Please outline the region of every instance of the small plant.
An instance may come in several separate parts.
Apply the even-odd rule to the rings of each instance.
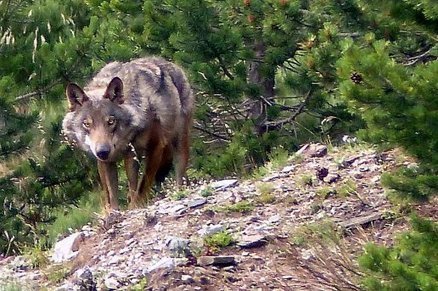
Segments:
[[[260,179],[266,176],[270,171],[270,170],[267,165],[256,168],[252,173],[252,178],[256,179]]]
[[[310,245],[316,242],[320,243],[320,242],[332,244],[335,244],[339,241],[340,237],[333,222],[327,220],[323,220],[325,221],[316,222],[301,226],[294,230],[292,234],[290,239],[291,243],[297,246],[305,246]]]
[[[210,186],[208,186],[204,188],[200,191],[200,194],[201,196],[206,198],[211,196],[214,195],[214,189]]]
[[[336,190],[337,194],[341,197],[346,197],[351,195],[355,193],[357,193],[357,186],[354,180],[348,179]]]
[[[303,174],[299,179],[298,184],[302,186],[302,187],[311,186],[313,185],[313,176],[310,174]]]
[[[223,232],[216,233],[210,236],[205,237],[204,240],[204,246],[208,247],[211,250],[216,250],[216,251],[220,249],[228,246],[232,244],[234,241],[233,237],[226,231],[221,231]]]
[[[215,210],[219,212],[236,213],[246,213],[250,212],[254,209],[254,205],[251,202],[244,200],[241,201],[231,205],[219,207]]]
[[[0,285],[0,290],[3,291],[18,291],[25,290],[24,286],[22,286],[17,282],[1,282]]]
[[[289,163],[290,162],[294,162],[295,164],[299,164],[304,161],[304,156],[299,154],[294,154],[288,158]]]
[[[50,282],[55,283],[57,284],[61,282],[68,276],[69,272],[68,268],[67,268],[60,266],[53,266],[48,270],[47,271],[47,278]]]
[[[133,291],[141,291],[146,290],[147,284],[148,286],[148,282],[147,278],[142,278],[138,283],[128,289],[128,290]]]
[[[49,263],[49,259],[46,252],[41,246],[38,245],[34,247],[26,247],[23,251],[24,257],[28,259],[32,268],[39,268],[47,266]]]
[[[320,201],[314,201],[310,206],[310,208],[311,214],[315,214],[320,210],[322,209],[322,205]]]
[[[289,156],[289,152],[285,149],[282,147],[276,147],[269,155],[270,164],[271,164],[273,169],[275,170],[279,169],[283,167],[287,164]]]
[[[330,195],[338,193],[333,189],[332,188],[327,186],[324,186],[316,190],[316,194],[322,198],[325,199],[329,197]]]
[[[185,198],[189,195],[189,191],[187,190],[179,190],[175,192],[174,192],[172,196],[171,196],[173,200],[181,200]]]
[[[256,199],[258,203],[265,204],[267,204],[275,202],[276,198],[274,197],[276,196],[271,193],[274,191],[274,185],[271,183],[259,183],[258,185],[257,183],[257,188],[260,194]]]
[[[55,223],[45,226],[44,231],[48,234],[43,243],[48,247],[51,247],[56,241],[60,235],[68,233],[72,229],[78,229],[90,222],[92,222],[94,217],[94,213],[99,212],[101,208],[100,205],[100,193],[90,193],[88,196],[79,202],[79,207],[66,207],[60,208],[53,213],[56,218]]]

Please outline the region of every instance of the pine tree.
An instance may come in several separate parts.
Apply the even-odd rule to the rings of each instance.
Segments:
[[[395,245],[389,248],[381,247],[371,244],[366,247],[366,253],[359,258],[360,265],[369,273],[363,282],[364,286],[367,290],[438,290],[438,255],[436,251],[438,244],[438,223],[417,217],[413,217],[412,222],[413,230],[400,235]]]
[[[352,110],[361,115],[368,125],[361,133],[363,137],[377,143],[384,143],[394,146],[401,146],[418,159],[419,168],[401,169],[397,175],[385,175],[382,181],[406,197],[425,198],[438,192],[438,101],[436,95],[438,80],[438,69],[436,35],[429,33],[438,31],[434,21],[438,16],[430,6],[423,5],[424,10],[416,11],[398,16],[401,8],[411,7],[410,1],[390,4],[383,12],[395,16],[386,20],[381,19],[381,26],[391,34],[393,40],[379,39],[379,35],[370,33],[365,36],[362,42],[355,42],[349,38],[343,42],[343,56],[338,64],[338,73],[343,81],[340,87],[341,94]],[[375,15],[375,21],[379,21],[379,15]],[[411,20],[407,22],[400,22],[400,16],[404,21]]]

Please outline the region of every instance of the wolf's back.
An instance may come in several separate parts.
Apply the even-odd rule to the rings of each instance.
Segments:
[[[147,57],[133,60],[127,63],[113,62],[108,64],[100,70],[89,84],[85,87],[85,91],[90,91],[106,87],[113,77],[117,76],[121,78],[124,84],[125,92],[128,98],[128,103],[131,97],[131,102],[137,102],[142,96],[146,92],[150,94],[158,92],[163,87],[172,85],[176,87],[182,109],[186,113],[191,113],[193,109],[193,95],[188,81],[182,69],[178,66],[159,57]]]

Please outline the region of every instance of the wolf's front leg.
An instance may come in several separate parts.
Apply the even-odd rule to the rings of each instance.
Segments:
[[[106,162],[98,161],[98,169],[104,192],[105,207],[115,210],[119,210],[118,199],[118,179],[117,166],[115,162]]]
[[[129,191],[128,196],[129,204],[130,208],[138,207],[141,203],[140,198],[137,191],[138,185],[139,163],[134,152],[129,152],[124,158],[124,162],[126,173],[127,174]]]
[[[142,199],[149,200],[152,187],[153,183],[154,183],[157,172],[160,167],[162,163],[163,154],[165,146],[159,143],[151,151],[147,153],[145,167],[145,172],[139,185],[138,193]]]

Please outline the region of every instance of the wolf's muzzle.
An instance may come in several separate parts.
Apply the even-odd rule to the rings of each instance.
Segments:
[[[111,149],[109,145],[102,145],[98,147],[96,151],[96,155],[99,159],[103,160],[107,160],[109,156]]]

